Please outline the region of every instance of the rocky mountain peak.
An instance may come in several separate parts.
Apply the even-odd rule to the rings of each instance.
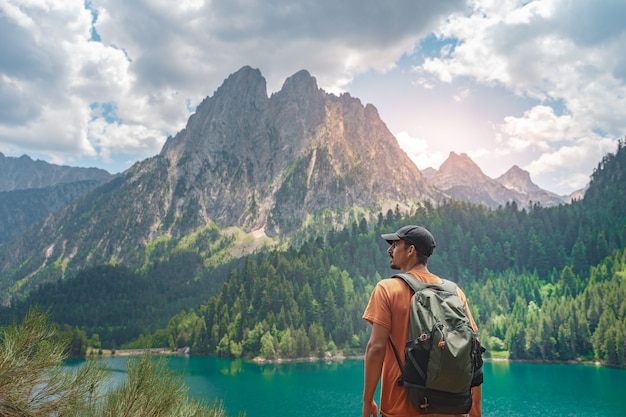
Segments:
[[[465,153],[458,154],[454,152],[450,152],[450,154],[446,160],[439,169],[440,175],[458,175],[470,179],[485,175],[478,165]]]
[[[286,79],[281,89],[268,99],[260,71],[245,67],[229,77],[213,96],[206,99],[190,119],[187,127],[167,143],[160,155],[177,169],[167,174],[174,190],[183,190],[198,197],[192,200],[176,195],[176,217],[188,210],[191,202],[201,205],[206,216],[221,226],[236,225],[249,229],[265,229],[269,235],[285,229],[285,225],[318,210],[330,209],[343,210],[356,206],[376,207],[386,201],[405,202],[434,197],[435,193],[399,146],[380,118],[374,105],[363,106],[359,100],[344,94],[339,98],[318,88],[316,80],[304,69]],[[398,184],[411,184],[408,191],[401,185],[389,187],[384,180],[392,169],[402,172],[402,177],[396,179]],[[223,105],[226,100],[240,105]]]
[[[191,170],[183,170],[182,175],[196,175],[198,170],[202,169],[202,165],[213,160],[216,155],[245,151],[249,152],[255,145],[254,141],[249,138],[246,133],[256,129],[260,121],[257,116],[266,111],[268,102],[266,81],[258,69],[246,66],[229,76],[215,92],[213,96],[205,98],[190,117],[186,127],[174,137],[168,138],[161,152],[161,156],[167,158],[175,166],[189,163]]]
[[[519,202],[524,198],[521,194],[513,190],[510,190],[495,180],[485,175],[475,162],[465,153],[459,154],[451,152],[448,158],[441,166],[437,173],[430,179],[430,183],[436,187],[442,190],[451,197],[458,200],[468,201],[494,208],[507,202],[514,201]]]
[[[570,199],[542,189],[531,180],[530,173],[515,165],[495,180],[501,184],[508,188],[517,192],[524,196],[524,202],[535,204],[540,204],[544,206],[553,206],[567,203]]]
[[[267,98],[266,81],[259,70],[249,66],[245,66],[229,76],[217,90],[214,97],[228,98],[231,102],[234,100],[243,100],[244,105],[251,102],[255,102],[260,99],[262,100]]]
[[[266,81],[258,69],[254,69],[246,65],[238,71],[230,75],[216,91],[210,101],[208,96],[197,108],[195,113],[192,118],[197,115],[198,118],[207,117],[210,115],[215,116],[241,110],[245,111],[251,108],[255,108],[267,101],[267,92]]]
[[[450,152],[449,156],[439,169],[434,178],[441,188],[445,189],[449,188],[446,184],[451,181],[456,185],[464,184],[469,185],[474,184],[478,181],[484,180],[486,176],[475,162],[465,153],[458,154],[454,152]]]
[[[437,170],[432,167],[428,167],[422,170],[421,169],[422,174],[428,179],[430,180],[431,179],[437,174]]]
[[[540,192],[541,188],[532,182],[529,172],[522,169],[519,166],[515,165],[512,167],[499,177],[495,179],[507,188],[515,190],[521,193]]]
[[[319,92],[319,90],[316,79],[306,70],[301,70],[286,79],[281,89],[281,93],[293,97],[306,97]]]
[[[543,190],[532,181],[528,172],[518,167],[514,166],[497,179],[493,179],[484,174],[475,162],[466,153],[458,154],[451,152],[447,160],[443,163],[438,171],[431,169],[425,170],[425,176],[433,186],[443,191],[450,197],[483,205],[493,208],[504,205],[511,202],[515,202],[520,206],[524,207],[530,204],[540,204],[544,206],[552,206],[565,203],[565,199],[553,193]]]

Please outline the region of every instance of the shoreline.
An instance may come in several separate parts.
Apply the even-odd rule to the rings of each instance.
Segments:
[[[603,363],[599,361],[587,361],[565,360],[552,360],[530,359],[519,359],[497,358],[482,358],[486,362],[503,362],[526,363],[549,364],[561,364],[584,365],[589,365],[605,367],[623,369],[623,368],[611,366]]]
[[[153,348],[149,349],[121,349],[109,350],[111,349],[103,350],[101,354],[95,349],[89,351],[85,354],[85,358],[104,357],[131,357],[140,356],[147,351],[152,355],[168,355],[166,356],[174,355],[185,354],[185,350],[181,349],[178,351],[172,351],[168,348]]]
[[[340,353],[333,355],[328,352],[324,357],[313,356],[297,358],[283,358],[267,359],[259,357],[251,358],[239,358],[242,360],[258,364],[273,364],[290,363],[313,362],[323,361],[326,362],[339,362],[345,360],[363,360],[365,355],[344,355]],[[107,351],[101,354],[93,353],[87,354],[84,358],[103,357],[134,357],[139,356],[147,351],[152,355],[163,355],[167,356],[176,355],[203,356],[207,355],[192,355],[187,347],[176,351],[172,351],[167,348],[153,348],[151,349],[127,349],[115,350],[114,353]],[[626,369],[623,367],[611,366],[598,361],[586,361],[566,360],[560,361],[556,360],[524,359],[494,358],[482,358],[486,362],[527,363],[548,364],[592,365],[591,366],[621,369]],[[232,360],[237,358],[228,358]]]
[[[364,359],[364,355],[346,355],[340,354],[332,355],[328,353],[323,357],[313,356],[298,358],[283,358],[269,359],[257,357],[250,359],[244,359],[244,360],[260,364],[287,363],[312,362],[324,361],[325,362],[337,362],[345,360],[351,360]]]

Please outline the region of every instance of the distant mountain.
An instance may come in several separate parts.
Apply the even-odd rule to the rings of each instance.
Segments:
[[[372,105],[363,106],[359,100],[347,94],[336,96],[319,89],[314,78],[302,70],[286,80],[281,90],[268,98],[265,80],[257,69],[245,67],[230,76],[218,90],[199,105],[183,130],[167,140],[160,154],[140,162],[86,196],[47,218],[45,222],[0,249],[0,293],[5,300],[28,291],[43,281],[54,281],[75,270],[108,263],[142,265],[158,243],[173,247],[187,237],[199,240],[204,229],[237,227],[256,236],[288,236],[302,226],[304,221],[317,213],[331,219],[358,208],[375,213],[397,207],[408,208],[420,201],[441,199],[443,195],[428,183],[398,144]],[[198,242],[209,253],[228,250],[227,234]]]
[[[523,208],[531,203],[538,203],[545,207],[557,205],[566,203],[566,198],[557,195],[548,191],[543,190],[531,181],[529,173],[516,166],[513,167],[497,179],[493,179],[484,174],[477,164],[465,153],[458,154],[452,151],[448,158],[441,166],[439,170],[430,169],[426,177],[431,184],[455,199],[483,205],[492,208],[503,206],[507,203],[514,202]]]
[[[102,184],[104,180],[85,180],[60,184],[43,188],[27,189],[0,192],[0,245],[8,242],[25,232],[33,224],[43,219],[49,214],[59,210]]]
[[[429,180],[430,180],[437,174],[437,170],[431,167],[428,167],[422,170],[422,174]]]
[[[437,172],[430,180],[431,184],[457,200],[468,201],[490,207],[496,207],[507,202],[515,201],[520,203],[523,197],[521,193],[507,188],[496,180],[492,179],[483,173],[481,169],[465,153],[459,154],[451,152],[448,158],[441,166]]]
[[[18,158],[7,157],[0,152],[0,245],[8,242],[26,231],[30,226],[46,217],[49,213],[59,210],[112,177],[107,171],[95,168],[83,168],[57,165],[38,160],[34,161],[29,157],[25,155]]]
[[[525,202],[539,203],[545,207],[553,206],[561,204],[565,204],[567,199],[554,193],[544,190],[532,182],[529,172],[526,171],[515,165],[495,180],[501,184],[508,188],[516,191],[525,196]]]
[[[578,190],[575,191],[569,194],[566,199],[567,203],[571,203],[575,201],[579,201],[583,199],[585,196],[588,189],[588,185],[582,189]]]
[[[543,191],[537,185],[533,183],[528,172],[520,168],[516,165],[515,165],[495,180],[506,187],[524,194],[534,193]]]
[[[111,177],[111,174],[105,170],[96,168],[85,168],[55,165],[40,160],[34,161],[29,157],[25,155],[18,158],[12,157],[7,157],[0,151],[0,191],[8,191],[30,189],[37,189],[75,182],[88,180],[103,181]]]

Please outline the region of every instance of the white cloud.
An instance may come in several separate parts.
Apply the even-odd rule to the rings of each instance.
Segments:
[[[587,167],[591,170],[602,156],[599,152],[614,149],[617,139],[623,136],[626,129],[626,121],[621,114],[626,105],[626,26],[618,16],[626,16],[626,3],[612,0],[596,1],[539,0],[525,2],[511,1],[474,0],[470,2],[472,13],[456,14],[447,20],[437,33],[439,41],[450,46],[438,56],[428,57],[416,70],[436,76],[440,80],[448,83],[460,78],[469,78],[487,86],[501,86],[521,97],[534,98],[538,104],[520,114],[511,114],[503,119],[494,138],[493,160],[508,151],[533,160],[526,166],[533,175],[561,170],[572,177],[569,165],[573,163],[580,169]]]
[[[368,98],[393,125],[400,142],[420,168],[440,165],[451,150],[479,158],[483,172],[504,171],[510,161],[527,167],[541,186],[566,187],[558,175],[574,176],[568,164],[574,164],[586,179],[605,151],[613,151],[616,141],[626,133],[626,121],[621,113],[626,106],[626,27],[621,16],[626,15],[626,2],[615,0],[501,0],[396,1],[393,6],[377,0],[305,0],[301,1],[199,0],[130,2],[121,0],[0,0],[0,150],[50,156],[57,163],[87,158],[97,166],[104,161],[122,159],[120,165],[157,154],[166,137],[182,129],[192,108],[216,90],[226,77],[246,64],[260,69],[267,80],[269,93],[279,90],[287,76],[306,68],[325,90],[337,93],[352,87],[357,79],[380,80],[369,76],[374,73],[391,77],[404,74],[403,85],[389,83],[399,91],[371,93]],[[378,99],[387,99],[383,110]]]
[[[459,94],[454,95],[453,98],[455,102],[459,102],[463,101],[471,94],[471,90],[467,88],[463,88],[457,93]]]
[[[422,170],[429,167],[438,168],[445,160],[447,156],[440,152],[432,151],[429,147],[427,141],[419,138],[412,137],[406,132],[400,132],[395,134],[395,136],[400,146],[408,155],[411,160],[415,163],[418,168]]]
[[[554,112],[553,108],[546,106],[541,105],[536,106],[524,113],[523,117],[518,118],[513,116],[505,117],[502,129],[512,147],[516,150],[523,151],[529,148],[535,147],[543,151],[551,149],[552,143],[566,141],[575,135],[572,131],[575,126],[572,122],[572,117],[568,115],[557,116]]]
[[[0,109],[0,149],[40,154],[68,161],[85,156],[102,160],[122,154],[131,159],[141,159],[157,152],[168,134],[174,134],[183,127],[191,109],[217,88],[229,74],[246,65],[259,68],[267,79],[270,92],[278,90],[287,77],[304,68],[316,77],[320,86],[334,92],[342,91],[356,75],[372,70],[384,72],[392,69],[402,54],[412,51],[416,43],[452,11],[463,9],[462,0],[430,2],[398,1],[393,8],[376,0],[355,0],[338,2],[333,0],[260,2],[241,0],[186,0],[179,2],[155,0],[139,4],[122,0],[42,0],[38,1],[2,0],[0,4]]]
[[[523,167],[539,179],[549,176],[559,188],[574,190],[582,189],[586,185],[593,170],[607,153],[611,153],[616,151],[616,142],[610,139],[595,137],[580,140],[570,145],[561,147],[545,153]],[[585,167],[585,170],[581,170],[581,165]]]
[[[126,154],[144,153],[155,154],[162,145],[162,140],[163,134],[160,130],[148,128],[142,125],[132,125],[106,122],[103,118],[97,118],[89,126],[88,134],[95,146],[100,149],[102,158],[106,161],[110,161],[111,156],[111,152]]]

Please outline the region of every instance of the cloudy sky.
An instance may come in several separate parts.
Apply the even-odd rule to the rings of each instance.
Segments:
[[[564,195],[584,186],[603,155],[616,150],[618,140],[626,135],[626,39],[626,3],[622,0],[554,0],[532,1],[488,0],[459,1],[455,0],[174,0],[0,0],[0,151],[7,156],[26,155],[49,162],[77,166],[97,166],[115,173],[159,152],[167,136],[181,130],[201,99],[212,94],[229,75],[246,64],[259,69],[267,80],[268,94],[279,90],[287,77],[304,68],[310,72],[323,90],[336,94],[344,92],[376,106],[385,123],[420,169],[439,166],[451,152],[466,153],[493,179],[515,164],[530,172],[535,184]]]

